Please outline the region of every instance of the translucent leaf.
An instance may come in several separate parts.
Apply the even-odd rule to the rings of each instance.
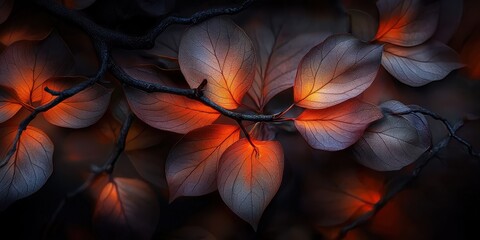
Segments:
[[[0,123],[4,122],[8,120],[16,114],[22,107],[18,100],[18,97],[16,97],[16,93],[13,90],[4,88],[0,88]]]
[[[217,17],[206,21],[192,27],[184,33],[180,46],[179,53],[179,62],[181,70],[191,88],[197,88],[205,78],[208,82],[205,89],[205,96],[209,98],[224,108],[231,109],[237,108],[253,82],[255,62],[255,56],[252,44],[245,32],[227,18]]]
[[[34,41],[43,40],[48,37],[52,30],[51,22],[49,18],[45,16],[42,12],[31,10],[23,10],[22,10],[14,14],[4,23],[0,29],[0,41],[3,45],[8,46],[18,41],[25,40]]]
[[[378,0],[377,5],[380,16],[380,21],[378,30],[375,39],[380,41],[402,46],[414,46],[422,43],[428,40],[434,33],[436,29],[439,16],[439,4],[424,5],[421,0]]]
[[[46,39],[38,43],[23,41],[12,44],[0,55],[0,85],[14,89],[22,102],[30,105],[41,100],[43,93],[42,84],[49,78],[54,76],[65,75],[70,70],[73,65],[73,58],[70,51],[61,38],[57,35],[51,35]]]
[[[414,47],[407,48],[388,44],[384,47],[384,52],[382,58],[382,64],[388,72],[400,81],[411,86],[420,86],[445,78],[452,70],[460,68],[464,66],[459,60],[459,58],[456,52],[447,46],[439,42],[433,41]]]
[[[29,126],[22,134],[17,145],[16,151],[7,159],[7,153],[12,148],[18,129],[11,127],[0,128],[0,155],[2,162],[7,161],[5,166],[0,168],[0,209],[4,209],[17,200],[28,196],[39,190],[45,183],[50,176],[53,169],[52,158],[54,146],[48,136],[40,130]]]
[[[220,116],[217,111],[197,101],[181,96],[164,93],[149,93],[129,87],[125,87],[125,91],[128,102],[133,112],[143,121],[153,127],[163,130],[186,134],[192,130],[211,124]],[[150,67],[138,67],[134,68],[127,68],[125,69],[131,76],[148,82],[170,86],[174,85],[168,79],[157,70]]]
[[[306,110],[299,116],[295,119],[295,125],[299,132],[313,148],[322,150],[335,151],[344,149],[355,143],[363,134],[364,131],[370,123],[383,117],[381,112],[376,106],[362,102],[356,99],[352,99],[338,105],[329,108],[317,110]]]
[[[9,16],[13,6],[14,1],[12,0],[0,0],[0,24],[4,22]]]
[[[416,113],[401,115],[395,115],[394,112],[404,112],[409,110],[408,107],[396,101],[387,101],[380,106],[387,111],[383,119],[376,122],[370,126],[360,140],[354,145],[354,151],[358,162],[365,166],[378,171],[387,171],[398,170],[412,163],[422,155],[431,146],[431,137],[429,128],[426,120],[423,115]]]
[[[251,224],[255,230],[263,212],[279,189],[283,175],[284,157],[282,148],[279,142],[273,141],[254,141],[255,148],[249,143],[247,139],[242,139],[229,147],[222,156],[220,162],[217,179],[219,192],[223,200],[230,209],[241,218]]]
[[[217,189],[217,168],[220,158],[226,149],[234,143],[240,138],[240,130],[238,126],[217,124],[213,124],[193,131],[185,135],[175,147],[171,151],[167,159],[166,166],[166,175],[169,188],[171,201],[180,196],[197,196],[209,193]]]
[[[100,235],[105,239],[150,239],[155,231],[158,222],[159,212],[159,206],[154,192],[148,185],[141,181],[135,179],[119,178],[115,178],[104,186],[97,201],[94,212],[93,220],[95,225],[99,228]]]
[[[372,210],[374,206],[381,198],[384,192],[384,185],[382,177],[368,171],[363,171],[355,165],[345,163],[349,159],[339,159],[342,163],[335,161],[322,165],[321,171],[310,174],[311,177],[306,179],[305,185],[306,191],[306,196],[302,199],[307,212],[311,215],[315,224],[324,227],[330,227],[337,226],[368,212]]]
[[[294,99],[296,104],[302,107],[314,109],[320,109],[329,107],[345,101],[358,95],[368,88],[373,81],[376,75],[381,62],[382,46],[364,43],[350,35],[333,35],[309,51],[302,60],[299,67],[295,81],[294,90]]]
[[[94,84],[94,85],[63,101],[43,114],[46,120],[51,123],[60,127],[77,128],[83,128],[91,125],[98,121],[104,114],[108,107],[112,91],[98,84]],[[48,80],[43,84],[43,88],[47,87],[52,90],[57,91],[62,91],[75,86],[78,84],[87,80],[85,77],[56,77]],[[56,97],[48,93],[43,91],[42,105],[51,101]]]
[[[286,13],[281,16],[277,16],[266,19],[256,16],[251,24],[246,27],[246,30],[253,42],[256,52],[257,57],[254,82],[248,93],[254,101],[258,109],[262,110],[265,105],[277,94],[293,86],[298,65],[303,56],[313,47],[323,41],[330,34],[316,29],[298,29],[307,26],[316,25],[312,22],[314,19]]]

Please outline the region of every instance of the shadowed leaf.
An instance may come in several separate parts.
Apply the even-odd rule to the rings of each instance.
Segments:
[[[65,75],[70,70],[73,65],[73,58],[70,51],[61,38],[57,35],[51,35],[42,42],[31,42],[23,41],[12,44],[0,55],[0,85],[14,89],[22,102],[30,105],[41,100],[43,92],[42,85],[47,79],[54,76]]]
[[[155,47],[145,52],[147,56],[152,57],[157,59],[160,64],[166,68],[171,69],[179,69],[178,59],[178,55],[179,47],[182,35],[186,29],[186,27],[181,25],[175,25],[168,28],[157,37],[155,43]]]
[[[149,125],[158,129],[185,134],[194,129],[202,127],[211,124],[220,116],[218,112],[211,108],[197,101],[187,98],[187,97],[164,93],[149,93],[129,87],[125,87],[125,92],[129,105],[136,116]],[[133,77],[152,83],[160,84],[170,86],[174,85],[168,79],[157,70],[150,67],[125,68],[125,70]]]
[[[354,149],[357,161],[365,166],[378,171],[387,171],[398,170],[412,163],[430,147],[431,143],[430,131],[426,120],[422,114],[414,113],[403,115],[392,115],[391,113],[408,111],[410,108],[396,101],[387,101],[380,106],[387,112],[383,118],[370,126],[360,140],[355,144]]]
[[[98,84],[94,84],[94,85],[63,101],[43,114],[47,121],[57,126],[71,128],[83,128],[91,125],[98,121],[104,114],[108,107],[112,90],[104,87]],[[43,84],[43,88],[47,87],[52,90],[57,91],[62,91],[73,87],[82,82],[86,81],[87,77],[56,77],[48,80]],[[43,91],[42,105],[52,101],[55,97],[48,93]]]
[[[4,22],[9,16],[13,6],[14,0],[0,0],[0,24]]]
[[[93,219],[94,223],[97,227],[101,236],[106,239],[150,239],[154,232],[158,221],[159,207],[155,194],[151,188],[143,182],[136,179],[119,178],[115,178],[104,186],[96,203]]]
[[[414,46],[422,43],[428,40],[434,33],[436,29],[439,16],[439,4],[424,5],[421,0],[378,0],[377,5],[380,16],[380,21],[378,30],[375,39],[380,41],[402,46]]]
[[[363,11],[355,9],[349,9],[348,12],[350,19],[351,29],[352,35],[358,38],[363,41],[368,42],[374,39],[376,33],[375,31],[378,27],[379,22],[367,13]]]
[[[18,129],[11,127],[5,127],[0,129],[0,156],[2,161],[9,161],[0,170],[0,209],[4,209],[17,200],[28,196],[39,190],[45,183],[50,176],[53,169],[52,162],[52,158],[54,146],[46,134],[40,130],[29,126],[22,134],[18,142],[17,148],[10,158],[6,160],[7,152],[12,148]]]
[[[60,2],[61,2],[64,6],[70,9],[80,10],[88,7],[96,1],[97,0],[56,0]]]
[[[205,78],[208,82],[204,92],[206,96],[224,108],[231,109],[237,108],[241,102],[243,97],[250,87],[253,81],[254,76],[255,56],[252,44],[245,32],[227,18],[218,17],[206,21],[200,24],[193,26],[184,33],[179,50],[179,62],[181,70],[191,88],[197,88]]]
[[[296,75],[294,90],[294,99],[296,104],[302,107],[314,109],[320,109],[329,107],[345,101],[358,95],[368,88],[373,81],[380,65],[382,50],[382,46],[369,44],[364,43],[350,35],[333,35],[320,44],[309,51],[302,60]]]
[[[344,149],[355,143],[362,135],[364,131],[371,122],[382,118],[382,114],[376,106],[362,102],[356,99],[352,99],[338,105],[329,108],[317,110],[306,110],[299,116],[295,119],[295,125],[300,133],[313,148],[322,150],[335,151]]]
[[[50,19],[40,12],[32,10],[24,10],[14,14],[1,26],[0,31],[0,41],[3,45],[8,46],[18,41],[25,40],[34,41],[43,40],[48,37],[52,30],[51,22]]]
[[[459,58],[456,52],[447,46],[439,42],[433,41],[432,42],[409,48],[387,44],[384,48],[384,52],[382,58],[382,64],[388,72],[400,81],[411,86],[421,86],[444,78],[453,70],[460,68],[464,66],[459,60]]]
[[[280,186],[283,174],[284,159],[282,147],[279,142],[273,141],[254,141],[255,148],[249,143],[247,139],[242,139],[229,147],[222,156],[220,162],[217,179],[219,192],[223,200],[230,209],[241,218],[251,224],[255,230],[263,212],[277,192]]]

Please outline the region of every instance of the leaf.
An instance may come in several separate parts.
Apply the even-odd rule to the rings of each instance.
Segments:
[[[421,114],[415,113],[400,115],[385,114],[384,118],[376,122],[369,127],[361,139],[355,144],[354,149],[357,161],[361,164],[372,169],[379,171],[387,171],[398,170],[412,163],[422,155],[431,146],[431,136],[427,121]],[[387,101],[380,106],[389,112],[404,112],[411,109],[396,101]]]
[[[164,93],[147,93],[143,91],[129,87],[125,87],[125,92],[129,105],[136,116],[149,125],[155,128],[168,131],[185,134],[195,129],[211,124],[220,116],[217,111],[197,101],[187,98],[187,97]],[[166,77],[156,70],[150,67],[138,67],[136,68],[126,68],[125,71],[133,77],[152,83],[173,86]]]
[[[317,170],[307,176],[305,180],[305,196],[302,201],[306,210],[311,216],[314,223],[319,226],[326,227],[331,227],[346,223],[351,219],[355,219],[362,214],[364,214],[373,209],[375,204],[380,200],[385,191],[383,179],[382,175],[377,175],[373,172],[366,171],[360,168],[356,165],[349,164],[348,159],[331,159],[334,160],[342,160],[340,164],[338,161],[330,161],[322,165],[321,171]]]
[[[434,33],[437,27],[439,15],[439,5],[437,4],[424,5],[421,0],[377,0],[377,6],[380,16],[380,21],[378,30],[375,39],[380,41],[408,47],[418,45],[428,40]]]
[[[313,19],[305,19],[300,16],[286,13],[290,18],[284,16],[280,17],[271,17],[267,19],[260,18],[263,16],[257,16],[251,25],[248,26],[246,30],[253,42],[256,52],[257,59],[253,84],[248,93],[254,101],[258,109],[262,110],[269,100],[279,93],[293,86],[298,65],[301,59],[311,48],[320,43],[328,36],[327,32],[321,32],[317,29],[300,31],[298,30],[299,26],[311,24]],[[258,18],[262,19],[260,25]]]
[[[161,189],[167,189],[167,184],[165,174],[165,161],[171,148],[171,146],[164,141],[163,143],[145,149],[141,149],[126,151],[125,153],[135,169],[138,174],[145,180],[152,184]]]
[[[111,95],[113,91],[98,84],[95,84],[73,96],[68,98],[43,114],[45,118],[48,122],[57,126],[71,128],[82,128],[90,126],[99,120],[105,113],[108,107]],[[56,77],[48,80],[43,84],[43,88],[47,87],[52,90],[57,91],[63,91],[71,88],[82,82],[87,81],[87,77]],[[42,105],[52,101],[55,97],[49,93],[43,91],[43,97],[41,101]]]
[[[435,34],[433,35],[433,39],[447,44],[455,33],[461,22],[464,9],[463,6],[463,1],[453,0],[440,0],[439,18],[438,25],[442,27],[437,27]]]
[[[66,7],[70,9],[81,10],[86,8],[93,4],[96,0],[56,0],[59,1]]]
[[[376,106],[362,102],[356,99],[352,99],[335,106],[329,108],[317,110],[306,110],[295,119],[295,125],[299,132],[304,138],[313,148],[330,151],[335,151],[344,149],[355,143],[362,135],[364,131],[370,123],[382,118],[382,113]]]
[[[226,149],[234,143],[240,138],[240,130],[238,126],[218,124],[214,124],[193,131],[185,135],[175,147],[171,151],[166,162],[166,175],[170,193],[170,202],[180,196],[200,196],[215,191],[217,188],[216,182],[217,168],[220,158]]]
[[[105,185],[97,201],[94,212],[93,220],[95,225],[99,226],[100,234],[104,239],[150,239],[155,231],[158,222],[159,214],[159,205],[153,191],[148,185],[141,181],[136,179],[120,178],[115,178]]]
[[[182,25],[173,25],[168,28],[157,37],[155,41],[155,47],[145,52],[147,56],[152,57],[158,59],[159,64],[163,66],[168,69],[179,69],[178,58],[178,54],[181,38],[183,34],[186,29],[186,27]]]
[[[255,230],[263,212],[278,190],[280,186],[283,174],[284,158],[282,147],[278,141],[259,141],[253,140],[255,148],[244,138],[230,146],[224,153],[221,158],[219,167],[217,180],[219,192],[223,200],[230,209],[241,218],[251,224]]]
[[[14,0],[0,0],[0,24],[2,24],[8,18],[13,7]]]
[[[363,43],[359,40],[349,35],[333,35],[309,51],[304,57],[300,63],[295,80],[294,91],[294,100],[297,105],[302,107],[314,109],[320,109],[329,107],[345,101],[358,95],[368,88],[373,81],[380,65],[382,50],[382,46]]]
[[[465,65],[459,62],[459,58],[456,52],[447,46],[439,42],[434,41],[414,47],[408,48],[400,47],[388,44],[384,47],[384,53],[382,57],[382,64],[388,72],[400,81],[408,85],[416,87],[425,85],[433,81],[442,80],[453,70],[463,67]]]
[[[16,114],[22,107],[22,106],[18,101],[18,97],[15,97],[16,94],[13,90],[0,87],[0,123],[2,123],[8,120]]]
[[[7,159],[7,153],[12,148],[18,129],[13,127],[5,127],[0,129],[0,155],[2,162],[7,161],[5,165],[0,168],[0,209],[5,209],[13,202],[17,200],[28,196],[36,192],[44,185],[51,174],[53,169],[52,159],[54,147],[47,135],[37,128],[27,127],[21,135],[15,152]]]
[[[251,42],[245,32],[227,18],[217,17],[206,21],[192,27],[185,32],[180,43],[179,54],[179,62],[181,70],[191,88],[197,88],[205,78],[208,82],[204,91],[205,96],[224,108],[231,109],[237,108],[241,102],[243,97],[250,87],[253,81],[254,76],[255,58],[254,50]]]
[[[0,29],[0,41],[3,45],[8,46],[16,42],[23,40],[36,41],[43,40],[48,37],[52,30],[51,22],[49,18],[42,13],[37,10],[23,10],[22,10],[14,14],[4,23]]]
[[[38,43],[23,41],[12,44],[0,55],[0,85],[14,89],[23,103],[30,105],[41,100],[43,93],[42,85],[48,78],[66,74],[70,70],[73,65],[73,58],[70,51],[61,38],[57,35],[51,35],[46,39]]]

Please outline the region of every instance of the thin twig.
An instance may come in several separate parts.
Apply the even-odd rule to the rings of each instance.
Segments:
[[[130,114],[127,118],[122,125],[115,147],[109,158],[102,167],[91,172],[89,176],[82,185],[81,185],[72,191],[66,194],[55,210],[50,219],[45,229],[44,234],[44,239],[47,239],[47,235],[54,224],[59,214],[70,199],[71,199],[82,193],[90,187],[102,174],[106,173],[110,175],[113,171],[114,167],[125,147],[128,132],[134,119],[134,115]]]
[[[147,49],[152,48],[158,35],[171,25],[176,24],[194,24],[216,16],[230,14],[230,15],[238,13],[249,6],[255,0],[244,0],[239,6],[233,7],[227,7],[208,9],[201,11],[195,13],[189,17],[168,16],[160,21],[157,25],[145,34],[141,36],[132,36],[100,26],[80,13],[76,11],[68,9],[57,1],[51,0],[34,0],[35,3],[52,13],[60,17],[64,20],[68,20],[78,26],[91,36],[94,36],[99,38],[114,46],[119,46],[131,49]]]
[[[399,112],[395,112],[394,114],[399,115],[403,115],[413,113],[420,113],[424,115],[429,116],[436,120],[441,121],[447,130],[450,136],[468,149],[470,155],[471,155],[477,158],[480,158],[480,153],[476,152],[471,144],[456,134],[455,128],[454,127],[447,119],[443,117],[438,114],[424,108],[417,106],[410,106],[411,110]]]

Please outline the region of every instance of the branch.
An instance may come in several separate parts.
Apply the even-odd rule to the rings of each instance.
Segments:
[[[421,114],[429,116],[436,120],[441,121],[443,125],[444,125],[448,132],[451,137],[456,140],[467,148],[469,152],[469,154],[477,158],[480,158],[480,153],[479,153],[474,150],[472,145],[462,138],[456,134],[456,130],[454,126],[445,118],[439,115],[438,114],[424,108],[417,106],[411,106],[411,110],[407,111],[399,112],[394,113],[394,114],[399,115],[404,115],[412,113],[421,113]]]
[[[152,92],[156,92],[169,93],[184,96],[199,101],[208,106],[216,110],[223,115],[238,121],[272,122],[273,121],[283,121],[283,118],[278,114],[262,115],[264,114],[248,114],[240,113],[228,110],[220,106],[202,94],[198,94],[198,89],[186,89],[166,86],[158,84],[148,82],[136,79],[129,75],[111,59],[109,61],[109,68],[111,73],[121,82],[125,85],[131,87],[151,93]],[[200,86],[201,89],[204,86]]]
[[[147,49],[152,48],[158,35],[171,25],[176,24],[194,24],[216,16],[228,14],[234,14],[238,13],[249,6],[255,0],[244,0],[238,7],[228,7],[209,9],[197,12],[189,17],[185,17],[169,16],[165,18],[157,25],[147,33],[141,36],[130,36],[98,25],[77,11],[69,10],[57,1],[51,0],[34,0],[36,4],[44,8],[55,15],[71,22],[78,26],[91,36],[97,37],[112,45],[133,49]]]
[[[363,214],[357,218],[352,222],[342,228],[341,229],[336,239],[343,239],[348,232],[364,224],[370,220],[378,212],[394,197],[400,192],[419,175],[424,168],[429,162],[439,151],[447,146],[452,136],[447,136],[438,143],[432,148],[417,159],[417,163],[415,169],[406,177],[403,175],[399,176],[388,185],[396,186],[390,190],[383,196],[381,200],[374,205],[372,210]]]
[[[45,104],[35,108],[33,110],[25,119],[20,122],[17,133],[14,139],[12,146],[7,153],[5,157],[0,165],[0,169],[5,166],[16,151],[18,143],[23,132],[27,127],[36,117],[39,113],[45,112],[56,106],[63,101],[69,98],[91,86],[100,80],[105,74],[107,70],[107,62],[109,54],[108,48],[104,41],[95,41],[95,47],[100,61],[101,59],[99,68],[96,74],[85,81],[74,86],[70,88],[60,92],[55,92],[54,96],[56,96],[53,100]]]
[[[115,147],[109,158],[101,168],[95,169],[92,172],[82,185],[81,185],[74,190],[66,194],[55,210],[50,219],[44,232],[43,238],[45,239],[49,238],[47,236],[56,219],[58,215],[69,200],[75,197],[83,192],[89,188],[102,174],[106,173],[110,175],[113,171],[114,167],[125,147],[128,132],[134,119],[134,115],[130,114],[127,118],[122,125]]]

